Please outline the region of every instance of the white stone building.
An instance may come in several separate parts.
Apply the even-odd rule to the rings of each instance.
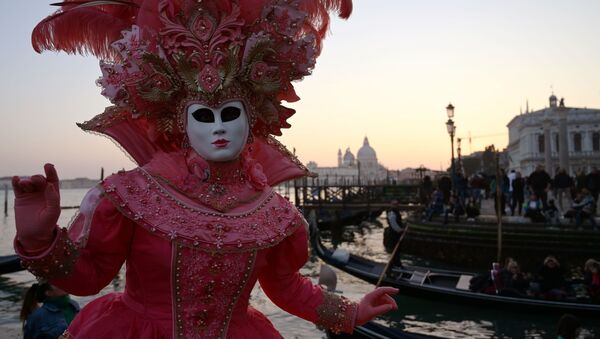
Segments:
[[[507,125],[509,132],[509,143],[507,148],[509,164],[509,168],[520,171],[525,175],[529,175],[537,165],[544,165],[549,174],[554,175],[558,167],[565,167],[572,176],[580,170],[588,172],[593,167],[600,167],[600,109],[594,109],[571,107],[566,106],[562,98],[559,104],[556,96],[552,95],[549,99],[549,107],[531,112],[527,108],[526,112],[514,117]]]
[[[370,145],[367,137],[365,136],[362,147],[358,150],[356,158],[348,147],[343,156],[340,148],[338,151],[338,165],[335,167],[319,167],[317,163],[312,161],[307,164],[308,169],[313,172],[318,174],[318,178],[322,183],[326,182],[330,184],[355,184],[359,182],[359,175],[361,184],[380,182],[388,180],[395,180],[389,176],[395,174],[389,172],[385,167],[378,163],[376,152]]]

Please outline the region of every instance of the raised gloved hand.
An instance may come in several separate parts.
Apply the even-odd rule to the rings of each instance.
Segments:
[[[17,234],[17,238],[24,249],[30,252],[40,251],[48,247],[53,241],[54,233],[60,213],[59,180],[55,169],[52,164],[45,164],[44,169],[46,177],[39,175],[35,175],[29,178],[16,176],[12,178],[12,184],[15,195],[15,214]]]
[[[358,326],[366,323],[376,317],[387,312],[399,309],[395,301],[391,296],[398,293],[398,289],[390,287],[379,287],[364,296],[359,303],[355,323]]]

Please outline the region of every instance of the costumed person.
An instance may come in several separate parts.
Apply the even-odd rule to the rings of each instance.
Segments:
[[[61,336],[75,316],[79,311],[79,305],[63,290],[47,283],[34,283],[27,291],[24,298],[20,314],[20,319],[23,323],[23,339],[56,339]],[[41,308],[38,303],[42,303]]]
[[[394,254],[394,249],[397,245],[400,240],[402,235],[405,230],[405,225],[403,224],[402,217],[400,212],[398,200],[395,199],[390,202],[390,209],[386,213],[386,218],[388,223],[388,227],[384,229],[383,241],[384,247],[387,253],[393,254],[395,256],[389,261],[398,267],[403,267],[400,257],[400,253],[398,251]]]
[[[384,240],[383,238],[384,247],[387,253],[392,253],[395,246],[404,230],[404,226],[402,221],[402,217],[399,208],[399,204],[398,200],[393,199],[390,203],[390,208],[386,212],[386,218],[388,226],[384,231]]]
[[[102,58],[100,84],[113,105],[87,123],[79,124],[84,130],[111,136],[137,163],[140,167],[109,176],[83,198],[79,213],[68,230],[57,226],[60,204],[57,172],[50,163],[44,166],[46,176],[13,177],[17,233],[14,246],[29,271],[74,295],[94,295],[107,285],[126,263],[125,292],[106,294],[85,306],[64,333],[65,338],[281,338],[267,318],[249,305],[249,296],[257,280],[267,296],[285,311],[337,332],[352,332],[354,327],[397,307],[391,295],[397,292],[396,288],[378,288],[356,303],[324,291],[298,272],[307,260],[307,223],[294,205],[271,189],[275,184],[310,174],[306,168],[272,136],[291,126],[285,121],[295,112],[281,104],[298,100],[291,82],[310,74],[328,26],[329,12],[336,10],[344,19],[351,14],[351,0],[117,0],[113,1],[65,1],[59,11],[38,24],[31,37],[36,50],[60,50],[72,53],[90,53]]]

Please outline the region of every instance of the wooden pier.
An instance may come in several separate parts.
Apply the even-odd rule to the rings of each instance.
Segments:
[[[382,209],[389,208],[391,200],[398,200],[401,210],[413,210],[419,208],[419,185],[393,184],[373,184],[369,185],[347,184],[337,184],[331,185],[327,183],[322,184],[317,180],[305,179],[294,181],[294,197],[296,205],[306,210],[315,209],[362,209],[360,210]]]

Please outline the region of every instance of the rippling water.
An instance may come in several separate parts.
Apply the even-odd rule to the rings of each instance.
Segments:
[[[397,300],[400,307],[398,311],[389,314],[377,320],[411,332],[435,335],[444,338],[555,338],[554,332],[558,316],[550,316],[522,313],[515,308],[514,312],[498,311],[419,299],[400,295]],[[290,315],[273,305],[257,286],[252,295],[252,305],[269,317],[285,338],[324,338],[325,334],[316,328],[313,324]],[[381,223],[382,219],[360,225],[348,227],[341,235],[345,241],[340,246],[360,255],[383,262],[390,258],[381,247],[382,233]],[[26,271],[0,276],[0,325],[19,324],[18,315],[23,292],[34,280],[33,276]],[[338,270],[338,290],[351,299],[356,300],[374,287]],[[9,193],[9,217],[0,219],[0,255],[13,254],[12,243],[15,234],[12,208],[12,197]],[[580,318],[584,325],[581,338],[600,338],[600,319]],[[62,205],[68,206],[78,205],[87,190],[63,190],[61,193]],[[312,257],[300,272],[317,282],[319,269],[321,264],[317,258]],[[120,272],[119,276],[100,293],[103,294],[123,290],[124,272]],[[418,258],[406,256],[402,259],[409,264],[428,265],[441,265]],[[64,210],[58,224],[67,225],[75,213],[75,210]],[[97,296],[74,298],[82,304],[86,304]]]

